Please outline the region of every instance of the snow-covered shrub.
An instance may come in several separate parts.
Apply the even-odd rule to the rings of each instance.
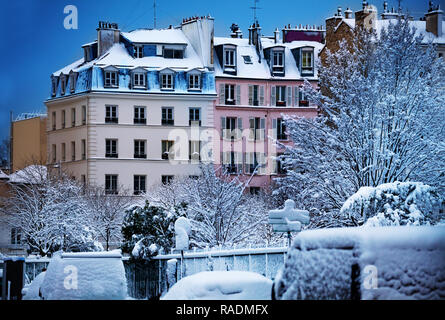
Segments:
[[[365,223],[365,226],[417,225],[433,225],[438,223],[443,216],[440,212],[444,201],[438,194],[436,190],[432,187],[419,182],[395,182],[380,185],[376,187],[363,187],[346,201],[342,207],[340,212],[361,224]]]
[[[175,210],[168,211],[163,208],[151,205],[147,200],[144,207],[136,206],[126,211],[122,228],[123,242],[122,248],[123,252],[130,253],[132,257],[136,259],[149,258],[156,255],[162,251],[167,253],[174,245],[174,223],[178,217],[180,210]]]

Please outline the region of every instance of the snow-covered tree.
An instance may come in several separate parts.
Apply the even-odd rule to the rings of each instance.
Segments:
[[[90,219],[91,223],[91,228],[94,229],[100,240],[104,242],[105,246],[105,250],[109,251],[111,242],[120,243],[122,234],[121,230],[125,211],[135,200],[121,187],[117,195],[113,195],[107,194],[105,190],[101,187],[95,186],[88,186],[85,188],[84,197],[88,204],[91,215]]]
[[[285,123],[294,145],[287,148],[282,160],[288,172],[287,176],[279,181],[279,188],[274,192],[287,194],[312,212],[311,227],[355,225],[357,223],[338,212],[345,200],[364,186],[376,186],[397,181],[421,181],[435,187],[443,194],[445,186],[444,162],[445,120],[445,62],[437,57],[434,45],[422,45],[422,35],[418,35],[406,20],[401,19],[381,31],[378,36],[357,27],[349,44],[345,41],[335,53],[327,51],[325,64],[319,67],[319,74],[321,91],[316,91],[307,82],[304,89],[309,98],[320,106],[320,114],[316,119],[291,118]]]
[[[122,228],[123,241],[122,248],[122,252],[130,253],[132,257],[137,259],[148,258],[156,255],[162,251],[169,252],[174,246],[174,223],[179,215],[178,210],[169,210],[153,205],[146,201],[143,207],[137,205],[127,210],[125,216]]]
[[[363,187],[346,201],[342,207],[340,212],[360,224],[365,224],[365,226],[417,225],[433,225],[438,224],[444,217],[444,213],[440,211],[445,209],[445,200],[440,197],[435,189],[422,183],[414,182],[395,182],[380,185],[376,187]]]
[[[10,198],[8,198],[4,209],[8,217],[8,223],[12,226],[20,229],[23,235],[22,239],[29,247],[31,251],[37,251],[43,256],[58,250],[71,251],[94,251],[101,250],[101,246],[96,241],[96,235],[91,227],[89,206],[82,196],[82,187],[62,172],[56,176],[49,175],[45,166],[33,165],[22,170],[13,177],[14,183],[10,184],[12,189]]]

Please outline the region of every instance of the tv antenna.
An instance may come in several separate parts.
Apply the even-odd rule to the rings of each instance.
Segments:
[[[156,0],[153,1],[154,17],[154,29],[156,29]]]
[[[253,14],[254,22],[258,21],[257,20],[257,10],[259,9],[263,9],[257,6],[257,5],[259,1],[260,0],[254,0],[254,6],[249,8],[252,9],[253,9]]]

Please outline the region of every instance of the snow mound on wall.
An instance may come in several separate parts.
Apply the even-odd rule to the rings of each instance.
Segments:
[[[87,252],[59,254],[52,258],[48,266],[45,278],[42,284],[41,291],[45,300],[106,300],[125,299],[127,296],[127,286],[125,272],[120,252],[118,250],[109,252]]]
[[[242,271],[209,271],[202,272],[183,278],[170,289],[165,296],[160,299],[164,300],[271,300],[272,281],[257,273]]]
[[[435,224],[439,222],[440,218],[439,214],[442,200],[433,187],[424,184],[419,182],[394,182],[380,185],[376,187],[362,187],[344,203],[341,209],[341,213],[353,217],[357,220],[366,222],[366,226],[414,225],[431,224]]]
[[[41,298],[39,295],[39,291],[42,284],[44,280],[46,273],[45,271],[37,275],[33,281],[22,289],[23,299],[24,300],[41,300]]]
[[[361,272],[357,277],[358,286],[362,299],[445,299],[445,227],[440,226],[404,226],[402,227],[355,228],[345,228],[310,230],[301,232],[295,239],[289,252],[284,266],[277,276],[275,282],[275,291],[277,299],[352,299],[353,268],[355,264]],[[371,288],[367,286],[370,274],[365,272],[365,268],[370,265],[375,266],[377,271],[377,288]]]

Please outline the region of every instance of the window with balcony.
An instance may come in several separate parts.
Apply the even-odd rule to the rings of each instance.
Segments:
[[[249,135],[249,139],[252,140],[264,140],[265,136],[265,118],[256,117],[254,118],[249,118],[249,128],[250,130]]]
[[[76,126],[76,110],[77,109],[73,108],[71,110],[71,126],[74,127]]]
[[[81,159],[84,160],[86,159],[86,141],[87,140],[83,139],[81,141]]]
[[[106,106],[105,119],[105,123],[118,123],[118,107],[116,106],[108,105]]]
[[[145,124],[147,123],[146,114],[146,107],[142,106],[135,106],[134,109],[134,124]]]
[[[105,193],[108,194],[118,194],[118,175],[112,174],[106,174],[105,177]]]
[[[276,106],[286,106],[286,86],[277,86],[276,89]]]
[[[277,120],[276,118],[276,122],[277,138],[279,140],[287,140],[286,128],[284,119],[280,118],[278,118]]]
[[[243,170],[243,168],[242,153],[240,152],[227,151],[222,153],[222,162],[224,170],[229,174],[241,174]]]
[[[62,129],[66,127],[66,111],[64,110],[62,110],[61,117],[61,127]]]
[[[146,140],[134,140],[134,158],[139,159],[145,159],[147,158],[146,149]]]
[[[200,109],[201,108],[189,108],[189,125],[192,126],[201,126]]]
[[[75,141],[72,141],[71,144],[71,160],[74,161],[76,160],[76,148]]]
[[[307,107],[309,106],[309,102],[307,97],[303,90],[300,87],[298,94],[299,94],[298,99],[298,106],[301,107]]]
[[[146,176],[144,175],[134,175],[134,195],[140,195],[145,193],[146,191]]]
[[[117,143],[117,139],[106,139],[106,150],[105,157],[108,158],[118,158]]]
[[[259,95],[260,88],[259,90],[260,86],[258,85],[250,85],[248,86],[249,94],[249,105],[254,106],[259,106],[260,104],[260,93]]]
[[[235,105],[235,85],[231,84],[225,84],[225,104],[228,105]]]
[[[163,107],[162,109],[161,120],[161,124],[164,125],[174,125],[174,111],[173,107]]]
[[[161,149],[162,151],[161,158],[164,160],[174,159],[174,141],[164,140],[162,140],[161,143]]]
[[[222,117],[221,120],[221,131],[222,129],[221,136],[222,138],[228,140],[233,140],[240,139],[242,135],[242,118],[230,117]]]

